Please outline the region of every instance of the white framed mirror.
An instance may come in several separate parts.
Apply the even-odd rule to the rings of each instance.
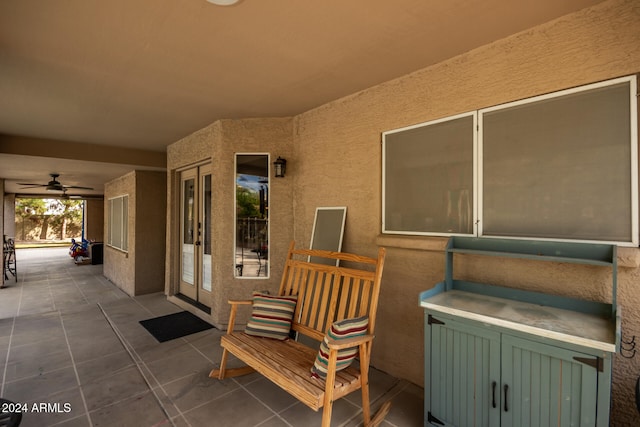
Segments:
[[[267,153],[237,153],[235,159],[235,215],[236,219],[235,236],[235,278],[269,278],[269,184],[270,176],[269,171],[270,159]]]

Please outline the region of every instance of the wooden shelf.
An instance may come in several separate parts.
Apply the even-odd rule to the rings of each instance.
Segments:
[[[515,254],[507,252],[464,249],[453,249],[449,252],[464,254],[471,254],[487,256],[494,256],[514,258],[528,259],[542,261],[547,261],[571,263],[605,266],[611,266],[613,261],[603,261],[585,258],[576,258],[565,256],[534,254]]]
[[[448,314],[538,336],[553,339],[586,347],[611,352],[616,352],[616,343],[615,324],[608,318],[594,314],[496,297],[475,293],[457,290],[437,294],[430,298],[423,298],[420,304],[421,307]]]
[[[616,261],[616,247],[612,245],[528,240],[481,238],[453,237],[448,242],[446,252],[528,259],[543,261],[548,261],[574,263],[605,266],[612,266]]]
[[[590,340],[595,342],[582,344],[604,350],[614,352],[620,347],[620,320],[616,302],[617,286],[617,258],[615,245],[508,239],[457,237],[449,238],[445,251],[445,279],[420,295],[420,305],[425,307],[432,304],[442,310],[448,303],[460,300],[454,297],[462,292],[470,301],[495,299],[510,305],[529,304],[530,312],[543,312],[539,310],[562,310],[558,313],[575,313],[575,318],[580,318],[584,325],[589,323],[591,318],[602,330],[593,338],[577,336],[579,341]],[[612,292],[611,303],[589,301],[537,292],[528,291],[517,287],[504,287],[454,279],[453,255],[469,255],[527,259],[535,261],[576,263],[612,268]],[[492,311],[481,311],[482,304],[478,305],[479,312],[474,312],[474,305],[464,305],[464,309],[452,306],[449,310],[460,311],[458,315],[470,318],[480,316],[484,322],[491,323]],[[513,322],[509,323],[512,313],[501,320],[497,314],[493,316],[495,321],[503,326],[513,328],[528,328],[527,323]],[[549,329],[534,327],[530,332],[543,335],[550,332],[554,335],[553,326]],[[588,325],[582,329],[589,330]],[[438,295],[452,293],[451,295]]]

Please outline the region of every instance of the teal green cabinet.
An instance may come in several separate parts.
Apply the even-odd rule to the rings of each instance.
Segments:
[[[534,339],[527,339],[477,323],[428,310],[426,317],[426,365],[425,404],[425,425],[513,427],[582,426],[608,425],[607,419],[598,424],[598,392],[605,395],[609,394],[608,377],[604,372],[605,363],[610,370],[610,358],[602,359],[590,352],[583,352],[570,348],[558,347],[564,344],[550,345]]]
[[[570,426],[607,427],[609,423],[612,356],[619,348],[620,320],[615,301],[616,260],[614,246],[563,243],[555,249],[553,243],[491,239],[485,244],[482,239],[453,238],[448,245],[445,270],[445,280],[419,296],[425,315],[425,426],[524,427]],[[453,253],[528,258],[544,261],[575,262],[613,268],[613,304],[574,300],[568,298],[457,280],[453,276]]]
[[[591,355],[544,344],[504,334],[502,341],[502,362],[503,404],[502,427],[552,426],[595,426],[597,414],[598,369],[589,362],[597,359]]]
[[[427,372],[428,380],[425,385],[425,398],[429,399],[430,410],[426,415],[435,425],[460,426],[500,426],[500,394],[495,394],[495,400],[489,392],[492,387],[496,388],[500,378],[500,333],[454,320],[448,317],[427,315],[427,340],[431,342],[427,347],[429,364]]]

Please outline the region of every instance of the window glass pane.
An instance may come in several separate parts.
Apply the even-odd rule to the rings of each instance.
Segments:
[[[418,234],[434,233],[473,234],[473,170],[474,114],[462,117],[404,130],[389,132],[384,135],[384,191],[383,232],[402,232]]]
[[[118,248],[122,247],[121,246],[122,226],[122,220],[121,216],[122,208],[122,198],[117,198],[112,200],[112,206],[113,204],[112,213],[112,245]]]
[[[112,245],[112,235],[113,223],[112,225],[113,219],[113,204],[112,200],[108,200],[107,205],[107,211],[108,215],[107,222],[107,237],[106,235],[108,245]]]
[[[107,222],[107,230],[106,235],[107,243],[108,245],[112,245],[112,233],[113,223],[112,225],[113,219],[113,205],[112,200],[108,200],[107,205],[107,211],[108,215]]]
[[[124,250],[128,250],[128,196],[122,196],[108,200],[108,208],[109,216],[107,238],[107,243],[112,246]]]
[[[615,241],[630,241],[632,224],[630,117],[629,82],[614,85],[481,113],[482,126],[483,204],[481,224],[484,235]]]
[[[122,214],[121,218],[122,228],[122,240],[121,249],[128,250],[128,196],[122,196]]]

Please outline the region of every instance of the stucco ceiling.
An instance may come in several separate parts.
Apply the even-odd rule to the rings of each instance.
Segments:
[[[289,0],[243,0],[231,7],[220,7],[203,0],[8,0],[0,2],[0,134],[158,151],[165,151],[167,145],[221,118],[291,116],[465,52],[485,44],[592,5],[602,0],[549,0],[527,1],[499,0],[333,0],[311,1]],[[6,178],[8,191],[13,191],[14,176],[8,176],[7,159],[0,146],[0,178]],[[52,166],[39,163],[37,173],[20,179],[46,180]]]

